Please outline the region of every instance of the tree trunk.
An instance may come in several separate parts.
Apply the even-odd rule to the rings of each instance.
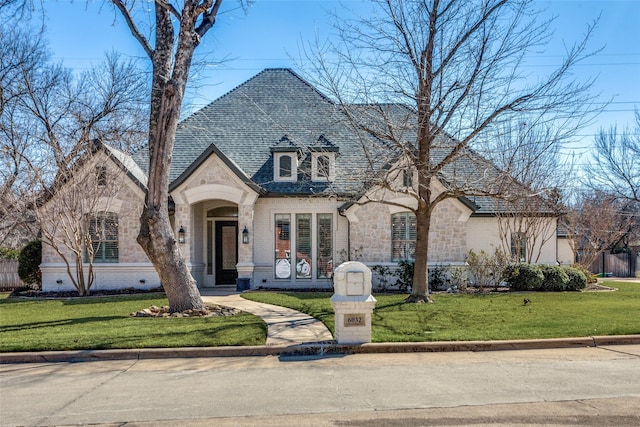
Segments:
[[[190,309],[203,309],[204,305],[194,280],[178,247],[169,218],[168,208],[169,194],[169,177],[176,132],[183,98],[193,54],[199,39],[193,27],[197,15],[194,3],[185,3],[181,25],[174,57],[174,31],[169,11],[162,5],[156,4],[156,48],[152,55],[153,73],[149,134],[149,176],[145,204],[140,220],[141,226],[137,240],[155,267],[168,298],[171,312],[178,312]]]
[[[163,214],[164,209],[156,210],[146,208],[141,217],[141,228],[138,240],[156,269],[167,296],[171,312],[179,312],[191,309],[202,309],[204,305],[196,284],[176,243],[175,237],[169,221],[168,214]]]
[[[416,239],[415,258],[413,282],[411,295],[405,299],[405,302],[412,302],[416,303],[433,302],[429,296],[428,281],[428,253],[429,233],[431,221],[431,208],[424,206],[427,204],[421,204],[416,212]]]

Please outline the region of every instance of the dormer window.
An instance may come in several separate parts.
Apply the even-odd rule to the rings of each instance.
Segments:
[[[312,181],[335,181],[335,152],[314,152],[312,155]]]
[[[274,152],[274,181],[297,181],[297,164],[298,160],[295,152]]]

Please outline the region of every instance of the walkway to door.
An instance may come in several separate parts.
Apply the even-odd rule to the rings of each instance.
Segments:
[[[205,302],[236,308],[261,317],[267,324],[268,328],[267,345],[296,344],[314,342],[334,342],[334,337],[322,322],[306,314],[288,308],[251,301],[243,298],[231,287],[223,287],[215,290],[200,289],[202,297]]]

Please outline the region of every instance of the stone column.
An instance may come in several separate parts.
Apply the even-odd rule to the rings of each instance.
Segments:
[[[238,262],[236,266],[238,273],[239,285],[242,284],[239,289],[242,287],[247,288],[253,287],[253,274],[254,270],[253,255],[255,236],[255,232],[253,220],[254,203],[246,204],[238,204]],[[248,243],[243,243],[243,232],[246,226],[248,233]]]

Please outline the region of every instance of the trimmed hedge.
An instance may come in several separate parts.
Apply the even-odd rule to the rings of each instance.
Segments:
[[[512,291],[527,291],[540,290],[542,284],[544,280],[544,276],[538,265],[529,264],[513,264],[506,267],[504,274],[505,280],[509,285]]]
[[[505,279],[512,291],[545,291],[550,292],[573,291],[577,291],[585,288],[587,283],[587,277],[579,270],[573,267],[565,267],[549,265],[515,264],[511,264],[505,270]]]
[[[587,276],[580,269],[573,267],[565,267],[565,271],[569,279],[566,288],[567,291],[578,291],[586,288],[588,280]]]
[[[546,291],[557,292],[566,290],[566,287],[569,281],[569,278],[562,267],[553,265],[543,265],[540,267],[544,278],[541,287],[543,288],[539,290]]]

